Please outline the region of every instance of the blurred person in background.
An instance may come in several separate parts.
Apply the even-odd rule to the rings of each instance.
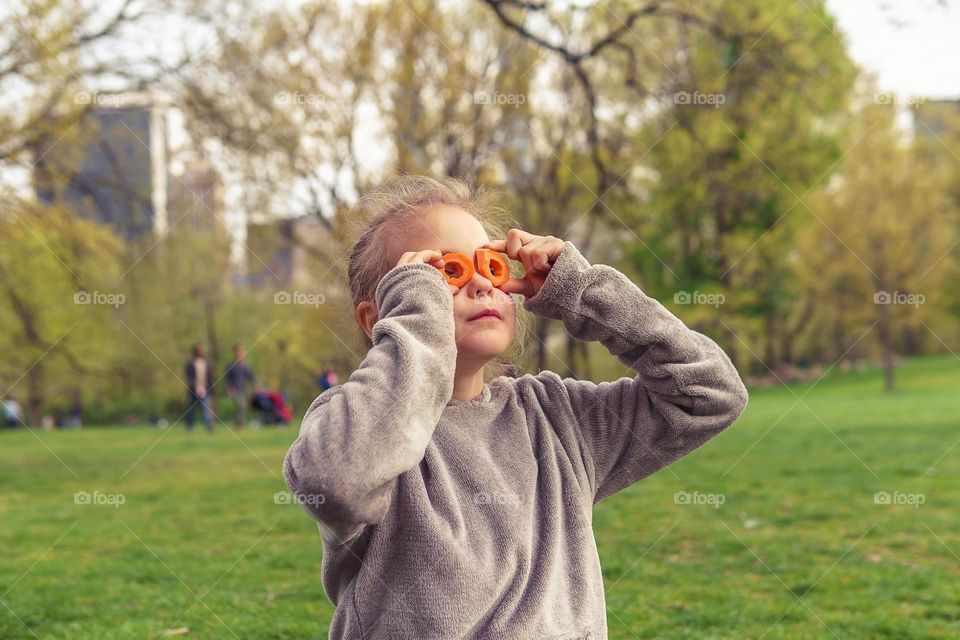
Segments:
[[[234,426],[239,430],[243,428],[246,418],[246,408],[248,400],[249,389],[257,390],[257,380],[253,371],[245,359],[245,348],[237,343],[234,347],[234,360],[229,366],[225,376],[227,395],[236,401]]]
[[[198,344],[193,347],[191,360],[187,362],[185,369],[188,389],[188,409],[186,415],[186,427],[188,432],[193,430],[195,412],[197,407],[201,408],[203,424],[208,432],[213,433],[212,383],[213,379],[212,368],[208,359],[203,345]]]
[[[338,384],[338,375],[335,369],[330,363],[327,363],[316,379],[316,383],[322,392]]]
[[[2,402],[3,420],[4,426],[13,427],[25,426],[23,418],[22,409],[18,401],[14,397],[9,397]]]

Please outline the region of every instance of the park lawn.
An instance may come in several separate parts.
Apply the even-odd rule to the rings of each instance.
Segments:
[[[899,391],[883,394],[879,372],[831,373],[820,383],[754,390],[742,420],[699,451],[596,506],[595,527],[606,583],[610,638],[960,638],[960,392],[960,361],[950,356],[910,360],[898,370]],[[0,638],[86,639],[157,638],[166,630],[187,627],[186,638],[325,638],[332,610],[319,581],[321,548],[316,526],[297,506],[274,503],[275,492],[285,490],[280,463],[296,429],[185,434],[181,428],[114,427],[68,432],[3,432],[0,442]],[[76,491],[123,495],[124,504],[74,504]],[[875,504],[877,491],[886,491],[897,504]]]

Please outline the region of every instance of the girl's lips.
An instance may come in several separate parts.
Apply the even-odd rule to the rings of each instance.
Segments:
[[[500,320],[501,316],[499,312],[494,309],[488,309],[483,311],[469,319],[469,321],[486,320]]]

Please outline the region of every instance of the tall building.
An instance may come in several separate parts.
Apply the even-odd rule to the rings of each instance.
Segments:
[[[152,234],[161,235],[176,227],[205,231],[226,231],[223,181],[218,173],[206,162],[192,154],[182,162],[176,163],[182,170],[172,171],[168,140],[169,107],[164,99],[150,94],[101,94],[91,97],[93,104],[80,120],[59,138],[45,141],[35,148],[34,182],[38,197],[42,202],[51,202],[58,197],[79,216],[112,226],[117,233],[129,240]]]
[[[209,165],[200,160],[193,160],[186,163],[182,172],[171,175],[169,180],[168,207],[168,223],[171,227],[188,228],[198,231],[225,231],[227,227],[225,218],[224,185],[219,173]]]
[[[81,120],[59,138],[42,141],[35,149],[34,183],[40,201],[50,202],[59,197],[80,216],[110,225],[123,237],[133,239],[151,232],[162,233],[167,229],[168,168],[166,107],[162,102],[144,94],[99,95]]]
[[[317,286],[315,280],[320,274],[319,267],[324,261],[319,257],[325,254],[323,247],[331,242],[326,226],[311,215],[259,223],[249,223],[247,227],[245,260],[245,273],[239,280],[244,283],[255,286]]]
[[[956,99],[944,100],[926,100],[917,104],[914,109],[914,132],[920,136],[933,136],[940,137],[950,135],[956,135],[960,119],[960,100]]]

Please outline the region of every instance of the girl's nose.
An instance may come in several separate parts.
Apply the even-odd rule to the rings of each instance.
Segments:
[[[473,275],[466,285],[469,290],[471,297],[475,297],[479,293],[486,295],[492,294],[493,286],[490,280],[484,277],[475,271]]]

